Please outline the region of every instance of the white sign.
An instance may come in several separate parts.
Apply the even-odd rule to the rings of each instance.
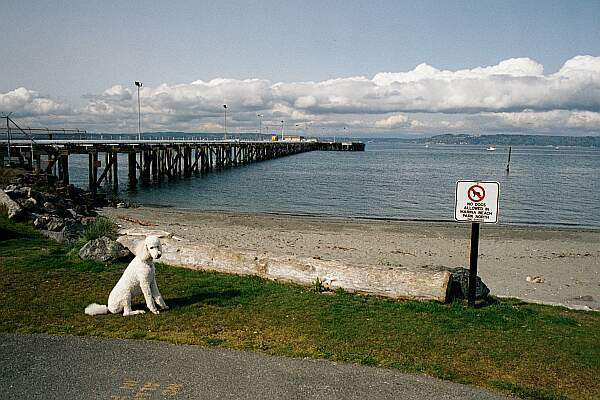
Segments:
[[[498,219],[499,183],[495,182],[465,181],[458,181],[456,187],[456,193],[455,220],[463,222],[497,223]]]

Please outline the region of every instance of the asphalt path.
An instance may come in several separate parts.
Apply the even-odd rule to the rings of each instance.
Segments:
[[[207,399],[446,399],[507,399],[480,389],[427,377],[405,374],[392,370],[318,360],[286,358],[231,350],[174,345],[160,342],[80,337],[16,334],[0,334],[0,399],[106,399],[110,400]]]

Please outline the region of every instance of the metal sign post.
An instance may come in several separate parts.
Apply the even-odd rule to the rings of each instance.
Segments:
[[[468,303],[470,307],[475,307],[477,277],[478,255],[479,247],[480,223],[497,223],[498,219],[499,201],[499,182],[458,181],[456,187],[455,216],[455,220],[461,222],[468,222],[472,223],[471,230],[470,261],[468,296]]]
[[[471,227],[471,235],[470,258],[469,280],[468,293],[468,304],[471,308],[475,306],[476,293],[477,273],[478,255],[479,241],[480,227],[480,223],[474,222]]]

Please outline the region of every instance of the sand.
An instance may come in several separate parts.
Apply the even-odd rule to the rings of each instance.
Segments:
[[[456,267],[469,265],[470,224],[414,222],[341,218],[208,212],[167,208],[142,207],[126,209],[105,208],[101,213],[112,218],[124,228],[140,228],[139,222],[154,224],[149,228],[165,230],[187,241],[195,241],[238,250],[249,250],[269,253],[275,255],[290,255],[340,261],[351,265],[390,266],[437,266]],[[526,301],[566,306],[579,309],[600,310],[600,230],[564,228],[494,225],[482,225],[478,274],[488,286],[494,296],[515,297]],[[526,281],[528,276],[542,278],[544,282],[536,283]]]

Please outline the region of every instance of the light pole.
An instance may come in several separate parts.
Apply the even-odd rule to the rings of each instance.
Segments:
[[[135,81],[135,85],[137,86],[138,104],[138,140],[141,140],[141,112],[140,93],[140,88],[142,87],[142,83],[139,81]]]
[[[224,137],[226,141],[227,139],[227,105],[225,104],[223,105],[224,111]]]
[[[283,142],[284,138],[284,122],[282,119],[281,124],[281,139]]]
[[[259,119],[259,135],[258,139],[260,140],[261,139],[262,131],[262,122],[263,114],[259,114],[261,113],[257,114],[257,118]]]

